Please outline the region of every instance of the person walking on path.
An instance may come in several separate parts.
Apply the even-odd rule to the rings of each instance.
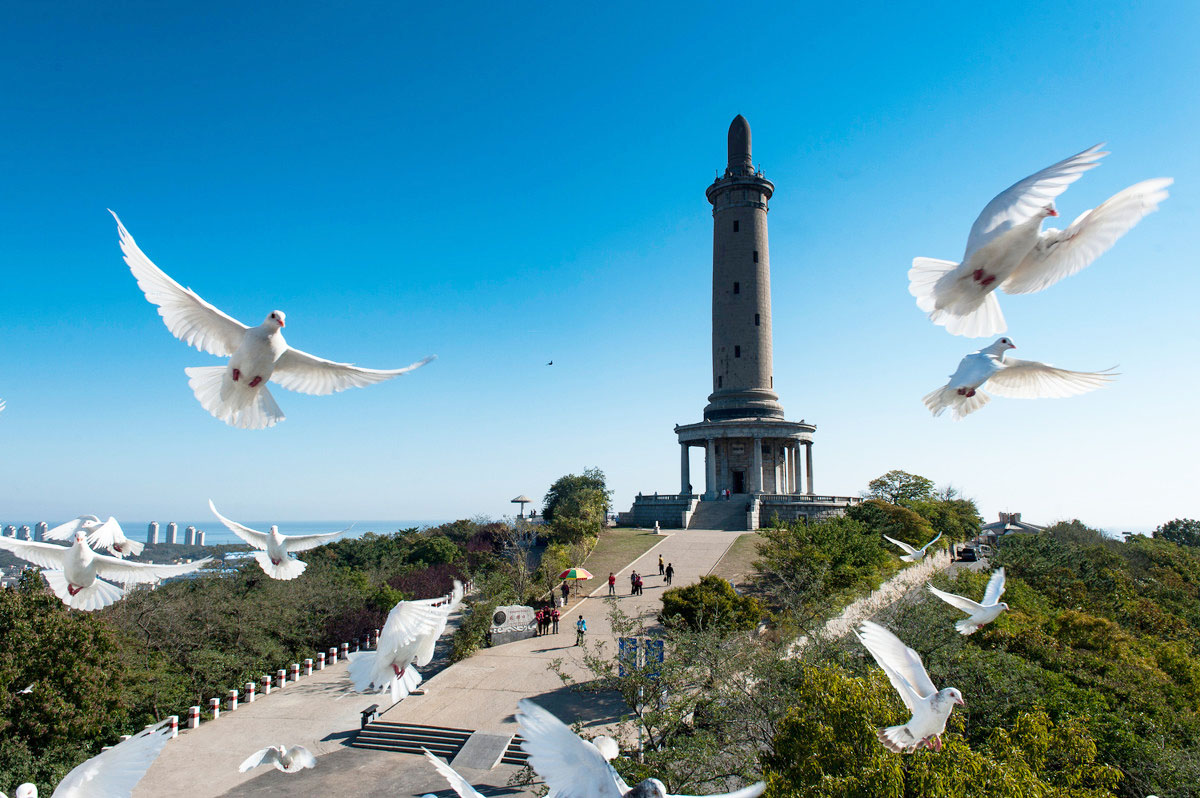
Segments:
[[[538,609],[536,613],[537,636],[541,636],[544,632],[544,617],[545,609]]]
[[[551,617],[553,628],[553,633],[558,635],[559,631],[559,627],[560,613],[558,609],[554,608],[551,613]]]
[[[668,563],[665,569],[665,582],[667,585],[671,585],[674,572],[673,565],[674,564]]]
[[[658,557],[658,572],[660,576],[664,575],[665,567],[664,559],[661,553]]]
[[[643,594],[643,581],[642,577],[639,573],[636,578],[635,589],[635,593],[639,596]]]
[[[631,596],[636,595],[637,593],[637,580],[638,576],[636,571],[631,571],[630,577],[631,585]]]
[[[582,644],[587,628],[586,622],[582,615],[579,615],[576,625],[577,634],[576,639],[575,646],[578,646]]]
[[[568,601],[570,589],[569,585],[565,579],[564,579],[560,587],[562,593],[563,603],[564,608]]]
[[[616,580],[615,573],[610,572],[608,579],[608,596],[616,596],[615,586]]]

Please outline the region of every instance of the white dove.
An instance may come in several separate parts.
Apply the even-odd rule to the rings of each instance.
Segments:
[[[291,556],[292,552],[304,551],[324,544],[345,533],[350,527],[336,532],[305,535],[282,535],[276,525],[272,525],[268,533],[257,531],[222,516],[209,499],[210,509],[224,525],[251,546],[261,550],[253,555],[264,571],[273,579],[284,580],[295,579],[305,571],[307,564]]]
[[[17,691],[17,694],[31,694],[36,686],[36,682],[30,684],[23,689]]]
[[[455,579],[452,595],[431,599],[399,602],[391,611],[379,636],[375,651],[350,654],[348,673],[358,692],[368,692],[373,688],[381,692],[390,691],[392,702],[397,702],[412,692],[423,679],[415,666],[425,666],[431,661],[437,641],[446,627],[449,616],[462,604],[463,584]]]
[[[940,532],[936,537],[919,549],[915,548],[908,544],[885,535],[883,537],[890,542],[899,547],[906,553],[899,558],[903,561],[914,563],[922,561],[926,555],[928,548],[938,541],[942,535]]]
[[[928,585],[929,590],[948,604],[967,613],[971,617],[956,621],[955,627],[962,635],[969,635],[994,620],[1004,611],[1008,609],[1008,604],[999,601],[1005,589],[1005,571],[1002,567],[994,571],[988,583],[981,603],[977,603],[967,598],[940,590],[932,585]]]
[[[987,347],[964,357],[947,384],[922,397],[924,404],[937,417],[949,406],[956,421],[988,404],[990,397],[980,390],[985,384],[989,391],[1000,396],[1025,399],[1058,398],[1085,393],[1101,387],[1116,376],[1110,369],[1100,372],[1083,372],[1060,369],[1041,362],[1006,358],[1006,351],[1016,348],[1010,337],[1002,337]]]
[[[516,716],[523,740],[521,747],[529,756],[529,764],[548,786],[550,795],[566,798],[672,798],[661,781],[655,778],[647,778],[630,789],[609,763],[611,751],[581,738],[551,713],[528,699],[520,699]],[[757,798],[765,789],[765,783],[761,781],[743,789],[723,794],[716,794],[711,798]]]
[[[918,655],[888,630],[870,621],[862,623],[856,635],[885,673],[913,716],[906,724],[877,729],[877,737],[884,746],[895,753],[916,751],[923,746],[939,752],[942,747],[940,736],[955,705],[966,706],[960,691],[954,688],[935,689]]]
[[[274,309],[259,326],[251,328],[216,308],[166,275],[141,251],[115,214],[125,260],[148,300],[157,306],[169,331],[183,342],[219,357],[231,357],[226,366],[186,368],[190,384],[199,403],[215,417],[234,427],[253,429],[269,427],[286,418],[265,386],[271,380],[287,389],[319,396],[385,381],[425,365],[437,356],[430,356],[399,370],[377,370],[326,360],[288,346],[280,330],[285,326],[285,313]]]
[[[265,748],[256,752],[243,761],[239,767],[239,772],[244,772],[263,765],[273,765],[278,770],[291,774],[316,765],[316,758],[309,750],[299,745],[288,748],[282,745]]]
[[[93,549],[108,549],[110,553],[119,558],[123,558],[127,555],[139,556],[144,548],[144,544],[127,538],[116,519],[111,516],[103,524],[98,517],[93,515],[85,515],[45,532],[44,539],[64,541],[73,539],[76,532],[81,531],[87,534],[88,542]]]
[[[422,748],[426,758],[440,774],[444,777],[460,798],[485,798],[482,794],[471,785],[465,778],[446,763],[434,756],[428,749]]]
[[[1097,145],[1019,181],[991,200],[974,222],[961,263],[922,257],[915,258],[908,274],[910,292],[935,324],[942,325],[952,334],[979,337],[1005,332],[1006,324],[994,292],[998,287],[1009,294],[1038,292],[1088,266],[1167,197],[1166,187],[1174,182],[1169,178],[1150,179],[1126,188],[1094,209],[1083,212],[1066,230],[1040,229],[1044,217],[1059,216],[1053,201],[1084,172],[1098,165],[1099,159],[1108,154]]]
[[[80,530],[75,533],[74,544],[68,547],[4,537],[0,537],[0,548],[7,549],[19,557],[44,568],[41,572],[54,592],[67,606],[86,611],[93,611],[110,605],[123,597],[125,591],[103,579],[107,579],[127,585],[141,583],[154,584],[166,578],[196,571],[209,562],[211,558],[181,565],[130,562],[114,557],[95,553],[89,547],[84,532]]]
[[[6,407],[6,401],[2,399],[0,399],[0,412],[2,412]]]
[[[87,760],[70,771],[53,792],[51,798],[131,798],[133,791],[171,737],[164,730],[165,720]],[[37,785],[26,783],[17,788],[13,798],[38,798]]]

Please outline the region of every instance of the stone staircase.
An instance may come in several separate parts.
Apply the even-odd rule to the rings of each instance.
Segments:
[[[373,721],[360,730],[352,744],[353,747],[393,751],[421,755],[423,747],[448,761],[453,760],[473,733],[471,730],[379,721]]]
[[[700,501],[688,525],[688,529],[705,529],[739,531],[746,531],[746,506],[751,497],[746,494],[733,494],[729,500]]]

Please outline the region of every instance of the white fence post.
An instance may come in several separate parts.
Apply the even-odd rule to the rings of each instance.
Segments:
[[[326,661],[326,656],[325,652],[318,652],[317,657],[317,670],[321,671],[325,669]]]
[[[328,661],[331,666],[337,664],[338,658],[338,651],[336,647],[331,647],[328,652]]]
[[[239,692],[235,688],[228,691],[227,703],[228,703],[228,711],[233,711],[237,710],[238,706]]]
[[[312,675],[313,669],[313,660],[310,658],[306,658],[304,661],[304,674],[306,677]]]
[[[262,693],[265,696],[271,693],[272,682],[270,674],[264,674],[261,679]]]
[[[173,739],[178,737],[179,729],[179,719],[177,715],[168,716],[170,738]]]
[[[209,700],[209,705],[213,720],[219,719],[220,714],[220,708],[221,700],[215,697]]]
[[[253,703],[255,699],[256,683],[252,681],[246,683],[244,688],[245,694],[245,699],[246,703]]]
[[[276,673],[276,687],[280,689],[286,686],[286,671],[283,669],[278,669]]]
[[[188,729],[197,729],[200,724],[200,706],[193,706],[189,708]]]
[[[294,683],[299,681],[300,673],[300,667],[299,663],[293,663],[290,665],[291,677],[291,681]]]
[[[340,657],[345,660],[348,656],[349,650],[349,644],[346,642],[342,642],[340,649]]]

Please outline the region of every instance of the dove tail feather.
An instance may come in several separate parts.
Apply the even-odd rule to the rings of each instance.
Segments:
[[[125,593],[121,588],[97,578],[93,584],[71,595],[68,588],[68,582],[62,570],[46,569],[41,572],[55,595],[71,608],[89,612],[109,606],[122,598]]]
[[[972,622],[970,619],[963,619],[955,622],[955,627],[961,635],[970,635],[977,631],[981,627]]]
[[[252,388],[233,381],[226,366],[213,367],[192,367],[185,369],[195,396],[202,406],[215,417],[232,426],[245,429],[260,429],[272,426],[286,417],[276,403],[265,385]]]
[[[305,562],[287,556],[278,566],[272,561],[267,551],[254,552],[254,557],[258,562],[265,573],[273,579],[282,580],[291,580],[300,576],[305,570],[307,566]]]
[[[943,276],[957,268],[959,264],[954,262],[924,257],[918,257],[913,260],[912,267],[908,273],[910,294],[915,297],[919,308],[928,313],[934,312],[938,307],[937,285]]]
[[[946,328],[951,334],[969,337],[983,337],[1004,332],[1007,328],[999,303],[992,290],[981,295],[975,283],[954,274],[961,264],[942,260],[919,257],[913,260],[913,265],[909,272],[910,292],[917,300],[918,307],[929,314],[931,321]]]
[[[957,390],[948,385],[937,389],[923,397],[923,402],[935,417],[941,415],[946,408],[950,408],[954,420],[959,420],[983,407],[990,401],[990,397],[981,390],[976,390],[975,395],[970,397],[958,394]]]
[[[914,749],[918,742],[905,724],[891,727],[877,729],[877,737],[881,744],[890,751],[894,753],[901,753]]]
[[[409,695],[422,681],[423,677],[411,663],[404,671],[400,677],[392,679],[390,683],[390,690],[393,703],[398,702]]]
[[[348,675],[354,685],[354,689],[358,692],[369,692],[373,686],[374,667],[378,654],[371,652],[359,652],[349,655],[347,670]]]

